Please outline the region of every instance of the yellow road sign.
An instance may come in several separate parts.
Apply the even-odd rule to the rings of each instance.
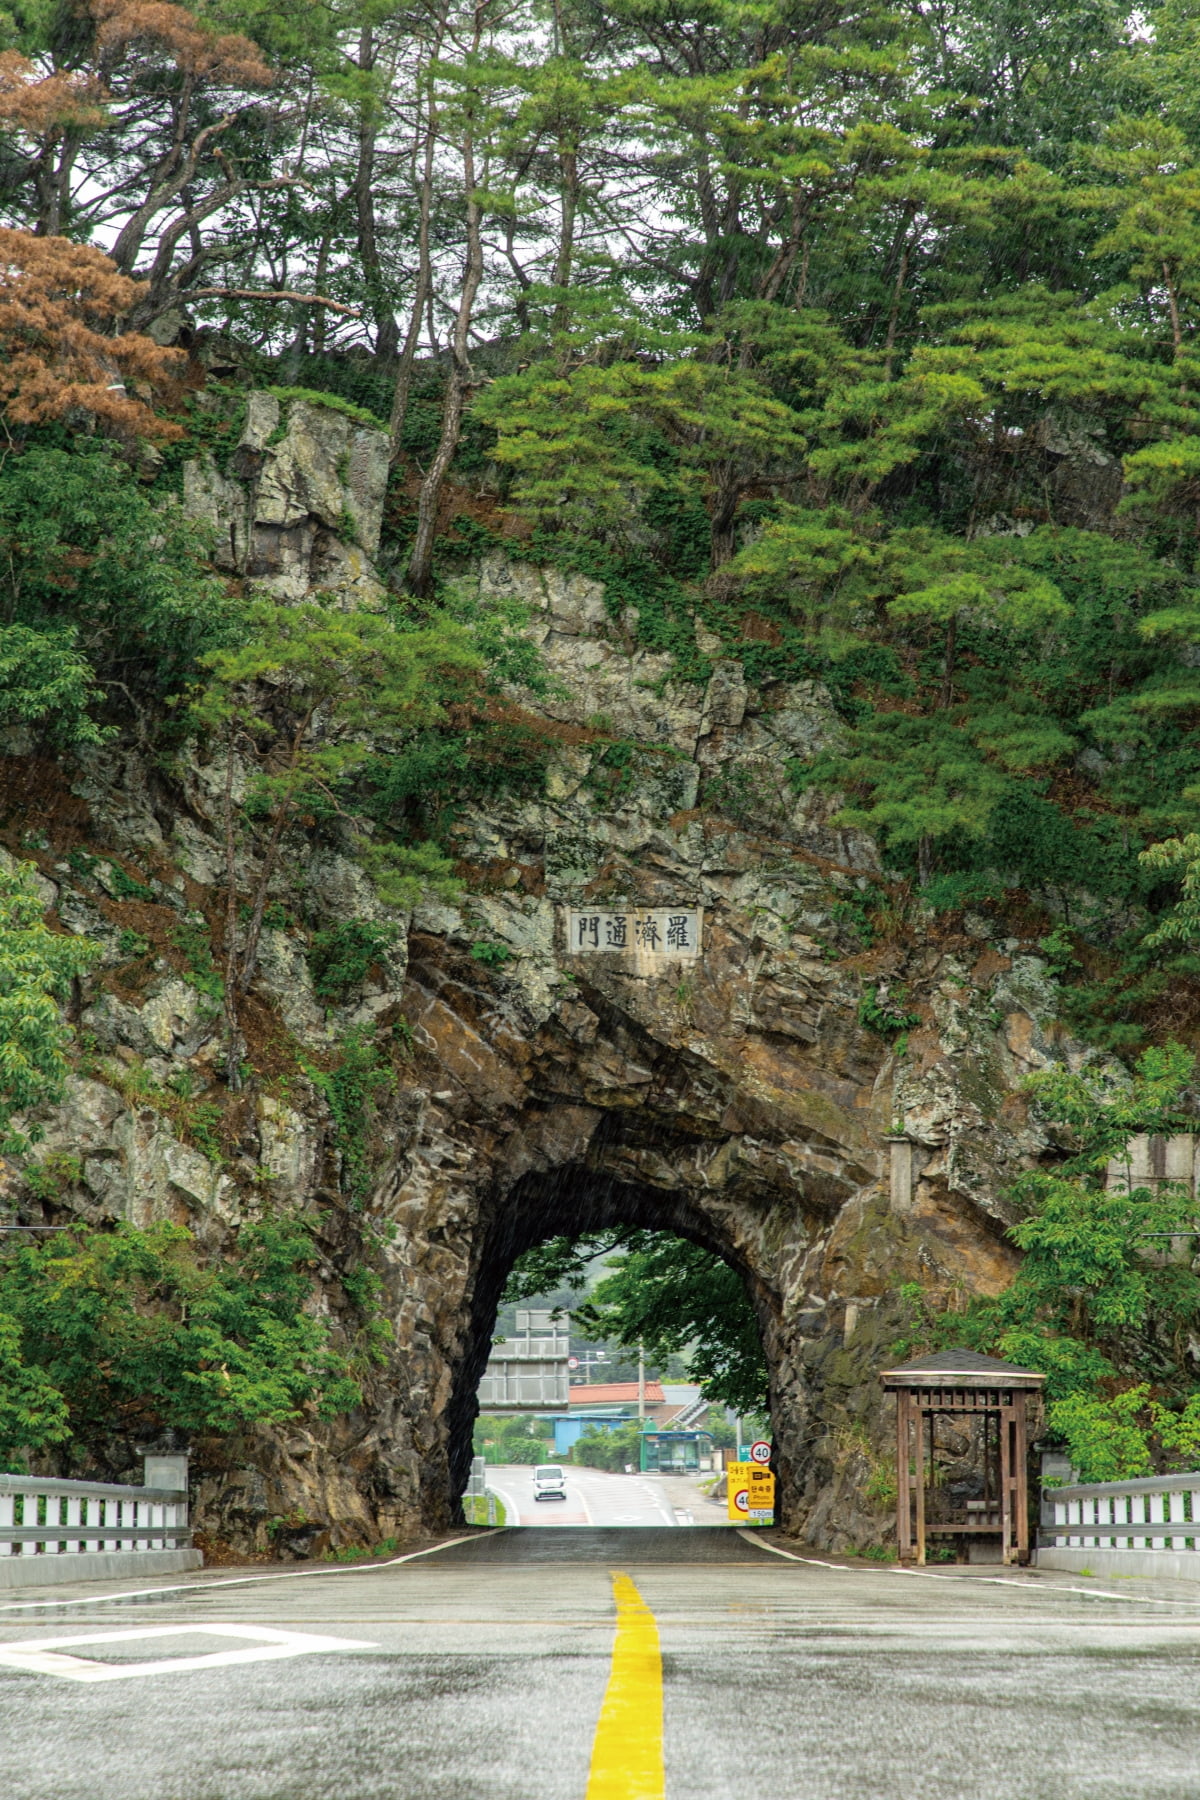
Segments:
[[[753,1462],[732,1462],[727,1467],[728,1518],[741,1523],[767,1523],[773,1517],[775,1498],[775,1477],[769,1469]]]

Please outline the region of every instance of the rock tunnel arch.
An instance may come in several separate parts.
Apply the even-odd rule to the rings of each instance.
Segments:
[[[830,1412],[824,1378],[856,1296],[877,1290],[858,1286],[862,1256],[845,1254],[848,1241],[874,1238],[868,1221],[886,1201],[891,1065],[855,1019],[856,987],[829,994],[815,1039],[757,1025],[769,1002],[761,954],[751,968],[713,925],[704,968],[686,1014],[663,984],[583,965],[522,1000],[464,953],[423,932],[411,936],[404,1011],[423,1054],[435,1056],[438,1079],[400,1121],[392,1176],[378,1203],[398,1234],[386,1259],[397,1337],[363,1465],[378,1442],[382,1522],[401,1517],[390,1494],[425,1531],[453,1525],[469,1473],[478,1384],[488,1358],[500,1294],[515,1257],[542,1240],[628,1226],[674,1233],[716,1254],[742,1278],[757,1322],[765,1356],[778,1476],[778,1514],[786,1530],[821,1530],[850,1478],[829,1467]],[[860,1373],[851,1382],[856,1417],[875,1401]],[[718,982],[724,1010],[709,1020],[706,995]],[[834,1418],[841,1418],[843,1381],[831,1398]]]
[[[582,1163],[571,1163],[527,1175],[485,1209],[481,1224],[475,1271],[464,1323],[463,1346],[445,1415],[451,1507],[456,1510],[470,1473],[473,1431],[478,1412],[477,1390],[488,1359],[504,1285],[518,1256],[555,1236],[576,1238],[620,1226],[648,1229],[685,1239],[718,1256],[740,1277],[756,1319],[769,1375],[770,1407],[774,1418],[778,1393],[781,1412],[785,1411],[782,1344],[783,1295],[767,1271],[760,1268],[730,1221],[714,1216],[685,1191],[665,1191],[641,1182],[625,1180]],[[777,1469],[783,1486],[785,1457]]]

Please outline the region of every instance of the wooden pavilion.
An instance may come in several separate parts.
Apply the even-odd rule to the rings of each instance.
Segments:
[[[1046,1376],[967,1349],[955,1348],[922,1357],[880,1374],[886,1392],[895,1393],[897,1409],[897,1531],[900,1560],[926,1563],[926,1538],[932,1535],[976,1539],[999,1537],[1002,1563],[1028,1563],[1030,1546],[1027,1483],[1027,1395],[1039,1392]],[[946,1506],[943,1490],[938,1490],[938,1502],[931,1510],[930,1489],[935,1486],[936,1418],[946,1415],[965,1415],[979,1426],[975,1445],[981,1464],[981,1492],[958,1509]]]

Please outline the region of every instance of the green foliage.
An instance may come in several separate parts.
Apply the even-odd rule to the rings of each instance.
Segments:
[[[507,691],[518,687],[535,696],[546,692],[547,682],[540,653],[528,634],[529,609],[513,595],[479,599],[468,585],[449,584],[444,599],[444,620],[466,634],[478,658],[480,680],[466,683],[453,665],[428,677],[441,709],[428,723],[420,723],[384,755],[372,756],[362,770],[363,809],[374,820],[407,841],[424,838],[444,845],[461,807],[472,802],[487,804],[506,796],[541,795],[547,766],[559,745],[543,719],[514,705]],[[458,522],[463,534],[470,520]]]
[[[1173,1043],[1143,1052],[1130,1076],[1120,1081],[1085,1070],[1075,1073],[1057,1064],[1028,1078],[1027,1088],[1043,1116],[1070,1127],[1081,1150],[1073,1168],[1097,1171],[1124,1152],[1129,1138],[1138,1133],[1168,1134],[1190,1129],[1195,1121],[1184,1099],[1193,1074],[1195,1059],[1182,1045]]]
[[[1191,944],[1200,941],[1200,834],[1190,831],[1182,838],[1173,838],[1151,845],[1141,853],[1140,861],[1146,868],[1180,874],[1180,898],[1163,916],[1154,930],[1146,935],[1147,948],[1158,948],[1173,943]]]
[[[108,873],[107,880],[115,898],[123,900],[135,900],[145,902],[153,902],[156,897],[153,889],[131,876],[117,863],[110,861],[107,864]]]
[[[83,1166],[79,1158],[67,1152],[49,1152],[33,1163],[27,1165],[23,1172],[25,1186],[34,1198],[47,1202],[60,1201],[65,1193],[83,1180]]]
[[[638,1419],[631,1420],[609,1427],[589,1423],[571,1449],[571,1461],[584,1466],[620,1473],[628,1464],[635,1469],[640,1468],[640,1441],[643,1427]]]
[[[333,392],[299,387],[270,386],[265,390],[286,406],[289,402],[297,401],[339,412],[356,424],[379,431],[386,430],[386,424],[371,411]]]
[[[494,459],[515,472],[513,498],[537,523],[561,531],[580,527],[625,541],[638,515],[632,496],[670,489],[681,498],[699,485],[708,488],[731,461],[771,462],[803,447],[793,414],[749,373],[715,362],[685,358],[646,368],[634,360],[582,362],[565,373],[557,363],[538,364],[492,383],[476,400],[476,413],[497,432]]]
[[[472,944],[471,951],[472,958],[488,967],[497,968],[502,967],[513,958],[514,953],[509,946],[499,942],[479,941]]]
[[[509,716],[493,717],[474,708],[462,708],[454,729],[433,726],[419,729],[389,757],[373,757],[364,769],[365,811],[378,822],[405,835],[443,842],[463,806],[475,801],[486,805],[505,796],[541,793],[547,765],[555,749],[554,740],[536,724]]]
[[[65,623],[40,629],[23,623],[0,625],[0,724],[43,724],[50,739],[63,746],[103,742],[103,733],[90,714],[104,696],[90,664],[78,651],[76,627]]]
[[[22,1466],[26,1453],[41,1451],[68,1440],[71,1434],[70,1409],[67,1401],[47,1371],[28,1363],[23,1353],[21,1325],[5,1311],[0,1309],[0,1464],[7,1472]]]
[[[0,607],[8,618],[0,628],[0,719],[42,725],[60,743],[98,742],[96,716],[111,688],[155,701],[180,686],[205,650],[236,629],[238,607],[203,567],[204,541],[171,498],[152,499],[118,457],[100,448],[65,449],[36,443],[0,465]]]
[[[1152,1459],[1140,1415],[1146,1411],[1148,1388],[1143,1384],[1104,1400],[1077,1391],[1049,1407],[1048,1421],[1052,1429],[1067,1443],[1071,1460],[1082,1481],[1101,1482],[1140,1477],[1152,1474]]]
[[[702,1247],[667,1234],[633,1228],[601,1238],[552,1239],[525,1253],[514,1266],[505,1295],[507,1301],[549,1292],[562,1285],[577,1288],[584,1286],[586,1264],[598,1254],[617,1252],[606,1265],[608,1270],[574,1314],[577,1324],[598,1340],[611,1340],[633,1350],[642,1342],[651,1361],[664,1363],[673,1355],[686,1355],[691,1378],[699,1382],[706,1396],[746,1414],[765,1405],[767,1372],[758,1326],[741,1277],[718,1257]]]
[[[238,994],[249,984],[255,965],[261,926],[285,831],[300,819],[341,820],[350,826],[358,852],[386,905],[411,908],[427,891],[454,892],[452,865],[433,844],[403,844],[361,829],[369,804],[358,783],[375,759],[412,731],[445,718],[443,700],[448,683],[474,674],[481,660],[468,635],[456,622],[440,619],[404,630],[389,618],[371,613],[344,613],[313,603],[284,607],[259,601],[246,608],[246,634],[236,647],[214,651],[204,658],[209,680],[192,691],[191,726],[223,742],[225,756],[249,759],[253,774],[244,805],[236,810],[226,794],[226,838],[254,834],[259,820],[267,822],[251,914],[239,970],[231,959],[224,1003],[233,1026]]]
[[[197,991],[213,1001],[221,1001],[224,991],[224,983],[214,960],[208,927],[190,922],[173,923],[169,934],[172,945],[183,957],[188,981]]]
[[[474,1434],[474,1454],[484,1456],[489,1463],[531,1465],[546,1461],[549,1454],[548,1441],[553,1433],[549,1422],[532,1415],[512,1415],[496,1417],[482,1414],[477,1418]]]
[[[357,1027],[345,1033],[340,1059],[331,1072],[309,1068],[307,1072],[328,1103],[341,1160],[341,1188],[355,1208],[362,1208],[370,1193],[374,1174],[370,1144],[371,1132],[381,1101],[395,1089],[395,1072],[382,1056],[372,1031],[366,1027]]]
[[[397,927],[356,918],[313,934],[307,957],[314,981],[314,992],[319,999],[332,1003],[342,1001],[348,992],[360,988],[371,968],[384,957],[396,939]]]
[[[116,1089],[135,1109],[150,1108],[167,1118],[181,1139],[193,1145],[212,1160],[219,1163],[224,1153],[219,1134],[224,1114],[219,1102],[201,1100],[196,1091],[196,1079],[190,1069],[183,1067],[161,1084],[143,1062],[105,1058],[98,1063],[97,1070],[106,1083]]]
[[[901,986],[886,992],[877,984],[865,992],[859,1002],[858,1011],[859,1023],[883,1037],[897,1037],[921,1023],[919,1015],[906,1010],[907,991]]]
[[[51,932],[42,921],[42,903],[33,887],[31,865],[19,865],[11,871],[0,868],[0,1154],[19,1154],[41,1135],[36,1126],[27,1134],[14,1129],[14,1116],[57,1101],[61,1096],[68,1068],[67,1053],[72,1036],[59,1010],[71,980],[86,973],[102,952],[97,944]]]
[[[882,896],[878,888],[872,886],[866,892],[856,889],[849,894],[837,896],[829,903],[829,912],[839,932],[849,939],[857,949],[870,949],[876,940]]]
[[[966,1342],[1047,1374],[1048,1427],[1063,1441],[1083,1480],[1106,1480],[1138,1475],[1200,1451],[1200,1401],[1186,1357],[1185,1342],[1200,1305],[1200,1275],[1190,1258],[1173,1255],[1174,1245],[1193,1245],[1200,1225],[1191,1188],[1166,1182],[1152,1188],[1107,1187],[1105,1169],[1134,1133],[1178,1131],[1189,1119],[1180,1102],[1193,1074],[1194,1058],[1177,1044],[1144,1053],[1130,1081],[1118,1086],[1056,1067],[1029,1079],[1039,1109],[1071,1132],[1077,1153],[1061,1170],[1032,1172],[1018,1185],[1017,1196],[1025,1214],[1009,1234],[1025,1254],[1015,1281],[999,1298],[974,1305],[965,1316],[919,1317],[916,1339]],[[923,1308],[919,1289],[908,1304]]]
[[[327,1562],[345,1564],[365,1561],[373,1557],[392,1557],[398,1549],[400,1540],[394,1537],[387,1537],[374,1546],[344,1546],[328,1551],[323,1559]]]
[[[304,1309],[312,1294],[312,1239],[295,1220],[267,1220],[241,1229],[236,1259],[209,1268],[199,1261],[189,1232],[164,1223],[142,1231],[124,1224],[110,1233],[82,1229],[39,1243],[18,1245],[0,1268],[0,1352],[6,1364],[4,1412],[0,1413],[0,1457],[9,1460],[69,1439],[79,1447],[107,1439],[116,1428],[134,1434],[172,1428],[188,1431],[229,1431],[248,1424],[294,1420],[309,1408],[327,1418],[356,1406],[360,1395],[344,1357],[330,1346],[328,1326]]]
[[[311,603],[286,608],[260,601],[246,611],[247,634],[239,645],[206,655],[209,682],[193,694],[192,719],[196,726],[215,733],[238,731],[242,741],[275,735],[261,713],[256,684],[270,682],[273,701],[294,716],[282,769],[263,761],[250,803],[252,809],[272,813],[281,803],[288,808],[337,809],[341,791],[369,760],[374,746],[443,715],[439,695],[441,673],[448,670],[463,674],[478,669],[480,657],[461,628],[445,620],[403,632],[389,620],[373,613],[343,613]]]

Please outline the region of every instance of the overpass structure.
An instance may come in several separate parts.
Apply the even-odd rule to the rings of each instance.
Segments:
[[[563,1408],[568,1405],[570,1315],[546,1311],[523,1309],[516,1312],[516,1331],[512,1336],[494,1344],[477,1392],[480,1409],[490,1413],[523,1412]]]

